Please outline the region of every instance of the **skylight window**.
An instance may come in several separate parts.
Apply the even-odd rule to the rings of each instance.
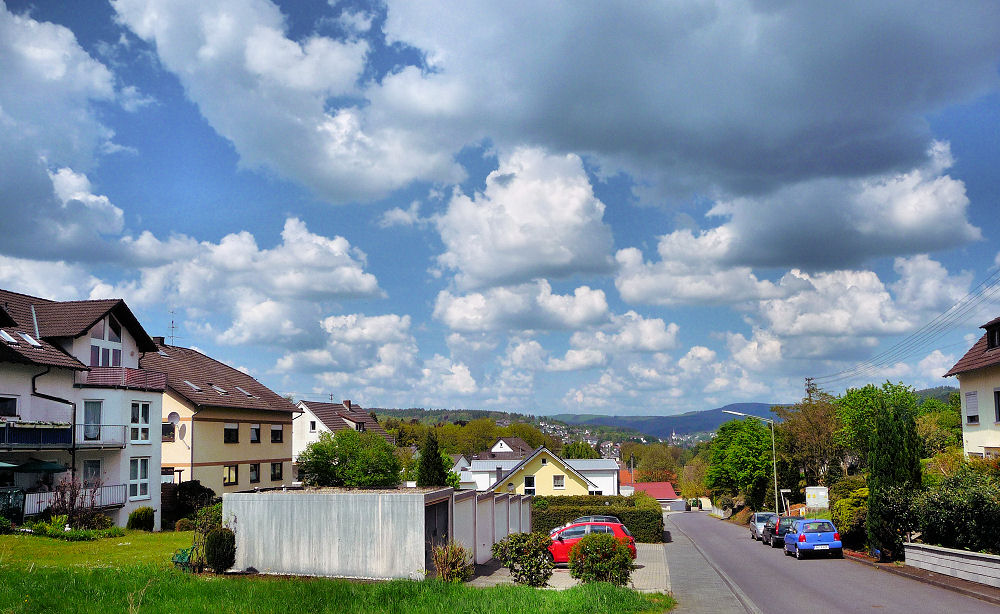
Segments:
[[[169,355],[166,353],[161,349],[156,352],[161,356],[169,358]]]
[[[34,347],[41,347],[41,344],[29,335],[29,334],[22,332],[17,333],[30,345]]]
[[[248,397],[253,398],[253,395],[241,387],[239,386],[235,386],[236,390],[237,390],[242,393]]]
[[[199,392],[203,390],[200,387],[193,383],[188,380],[183,380],[185,384],[186,384],[193,390]]]
[[[8,343],[13,344],[18,344],[18,341],[6,331],[0,330],[0,338],[1,338]]]
[[[227,395],[228,393],[226,390],[216,385],[212,384],[209,385],[217,392],[222,395]]]

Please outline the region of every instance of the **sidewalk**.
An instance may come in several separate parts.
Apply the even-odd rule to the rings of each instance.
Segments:
[[[632,576],[631,587],[640,592],[654,592],[665,593],[669,591],[670,583],[664,545],[637,543],[636,568]],[[508,570],[494,560],[486,564],[476,566],[476,576],[467,584],[478,587],[489,587],[506,584],[514,584]],[[557,566],[548,584],[549,588],[560,590],[576,586],[579,582],[571,576],[568,568],[564,566]]]

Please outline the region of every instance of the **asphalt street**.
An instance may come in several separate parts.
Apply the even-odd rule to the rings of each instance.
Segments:
[[[707,513],[689,512],[665,515],[666,527],[672,539],[666,546],[671,588],[680,602],[679,612],[759,612],[780,614],[796,612],[824,613],[867,612],[895,612],[914,614],[927,612],[978,613],[995,610],[996,606],[977,599],[878,570],[849,560],[814,558],[799,561],[750,538],[748,529],[710,517]]]

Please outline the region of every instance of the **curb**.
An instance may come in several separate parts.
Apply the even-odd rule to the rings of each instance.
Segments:
[[[905,577],[990,603],[1000,606],[1000,593],[994,595],[961,586],[946,580],[940,580],[909,571],[907,567],[902,567],[891,564],[886,564],[871,561],[845,551],[844,558],[851,561],[869,566],[882,571]],[[949,576],[942,576],[949,579]]]

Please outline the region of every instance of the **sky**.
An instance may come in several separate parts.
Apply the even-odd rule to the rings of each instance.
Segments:
[[[124,298],[151,335],[162,335],[246,371],[279,393],[306,399],[349,399],[364,406],[493,409],[533,413],[674,414],[737,402],[792,403],[803,397],[804,377],[815,377],[829,392],[888,379],[921,388],[957,382],[941,377],[1000,312],[998,300],[982,300],[934,339],[850,378],[831,377],[906,340],[998,271],[1000,224],[1000,4],[990,1],[840,3],[770,0],[635,2],[406,2],[223,0],[0,1],[0,287],[52,299]]]

